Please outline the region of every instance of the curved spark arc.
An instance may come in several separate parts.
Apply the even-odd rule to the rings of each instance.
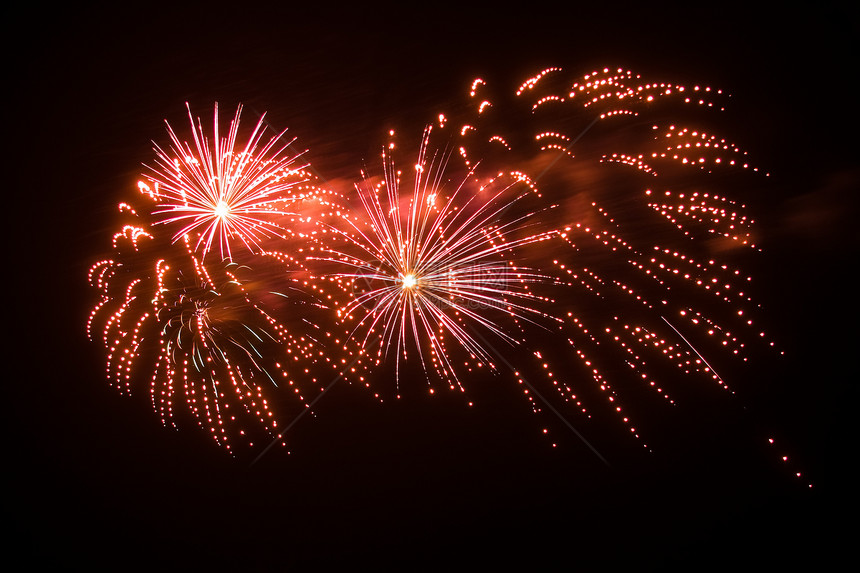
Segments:
[[[182,142],[169,124],[165,122],[171,143],[168,153],[155,143],[156,166],[143,175],[155,189],[151,191],[159,200],[160,206],[152,213],[160,216],[159,224],[182,225],[174,234],[174,242],[186,234],[198,236],[195,249],[205,256],[217,242],[222,259],[232,259],[231,239],[235,238],[251,252],[262,252],[262,240],[272,238],[284,238],[284,229],[277,219],[296,214],[286,208],[301,198],[301,184],[309,180],[304,165],[295,165],[300,155],[286,153],[296,139],[280,143],[287,130],[282,131],[260,146],[265,131],[263,114],[253,129],[243,149],[236,151],[242,107],[238,107],[225,139],[220,132],[218,106],[214,105],[213,140],[208,140],[200,118],[196,124],[187,103],[195,148],[186,142]]]
[[[596,120],[607,121],[625,116],[636,117],[657,99],[679,97],[686,104],[711,107],[715,104],[708,99],[721,91],[697,86],[692,89],[672,84],[639,82],[639,77],[623,70],[594,72],[564,89],[560,86],[544,86],[551,95],[539,90],[544,82],[560,73],[561,68],[550,68],[523,83],[516,92],[517,99],[529,95],[538,101],[566,102],[574,109],[595,109]],[[627,254],[629,264],[645,272],[649,279],[667,289],[661,275],[674,275],[692,282],[698,287],[724,298],[752,302],[747,292],[736,291],[723,279],[704,275],[710,271],[721,271],[713,259],[704,265],[681,252],[654,245],[654,255],[626,240],[622,234],[623,228],[596,202],[591,202],[593,207],[606,224],[586,224],[582,221],[570,221],[558,234],[576,248],[571,238],[577,234],[589,235],[615,252]],[[746,161],[738,158],[746,155],[736,146],[699,131],[671,126],[662,137],[655,124],[652,151],[636,155],[604,153],[598,161],[602,163],[622,163],[655,177],[657,172],[643,160],[647,155],[651,161],[701,167],[706,161],[712,165],[711,169],[740,167],[754,171]],[[649,199],[655,195],[649,185],[644,194],[649,198],[648,206],[669,221],[687,237],[694,238],[693,234],[673,212],[681,214],[702,226],[710,224],[709,233],[755,248],[747,229],[752,222],[741,210],[745,207],[714,193],[693,192],[685,194],[666,191],[665,196],[680,201],[677,207]],[[575,161],[570,149],[577,140],[556,130],[536,133],[534,137],[538,153],[548,152],[555,157],[550,167],[563,157],[570,163],[558,167],[570,171],[586,164],[587,160]],[[506,139],[494,134],[490,138],[475,126],[479,124],[468,119],[471,129],[462,133],[483,136],[487,143]],[[472,84],[471,97],[481,102],[475,114],[480,116],[485,105],[476,91],[487,82],[477,81]],[[659,152],[664,140],[684,139],[685,143],[670,146],[676,153]],[[554,113],[559,116],[559,109],[546,111],[530,105],[530,115],[536,117]],[[676,258],[672,264],[658,259],[666,257],[663,252]],[[556,146],[546,145],[546,139],[556,139],[561,143]],[[703,156],[693,161],[690,153],[699,153]],[[506,153],[509,160],[522,156]],[[535,179],[546,175],[547,167]],[[511,145],[505,145],[504,150],[510,153]],[[713,288],[708,283],[723,282]],[[730,269],[723,264],[721,273]],[[464,151],[467,160],[473,154]],[[688,264],[687,269],[682,268],[682,261]],[[741,274],[736,269],[733,274],[737,277]]]
[[[579,382],[569,370],[558,377],[552,364],[577,362],[633,436],[640,437],[627,410],[641,410],[641,404],[628,402],[640,384],[671,404],[677,403],[669,379],[674,368],[685,376],[703,377],[734,394],[702,354],[720,351],[747,361],[750,355],[742,334],[775,346],[751,318],[759,307],[750,291],[752,277],[730,262],[750,257],[745,252],[758,252],[746,206],[716,190],[704,179],[709,173],[762,173],[748,161],[747,154],[736,145],[696,127],[672,124],[664,127],[646,117],[656,109],[673,111],[677,105],[704,110],[721,109],[722,91],[704,87],[645,81],[630,72],[605,68],[568,82],[560,68],[547,69],[520,85],[508,100],[487,96],[488,83],[481,78],[471,83],[466,114],[440,114],[435,126],[450,133],[465,168],[480,163],[523,174],[536,194],[558,204],[553,249],[529,263],[565,287],[545,312],[568,317],[560,331],[573,354],[536,350],[534,354],[561,398],[587,413]],[[524,391],[536,412],[542,409],[531,393]],[[629,367],[629,372],[614,372],[617,361]],[[716,345],[705,349],[709,337]],[[520,370],[521,384],[528,385]]]
[[[213,358],[229,363],[229,348],[235,348],[249,360],[251,367],[267,375],[276,388],[277,383],[259,362],[263,355],[256,345],[267,340],[277,342],[276,336],[238,321],[220,320],[213,313],[231,314],[243,312],[242,306],[225,301],[219,305],[220,299],[226,298],[227,289],[241,289],[241,283],[228,271],[230,279],[217,290],[211,286],[202,284],[190,292],[184,292],[171,302],[165,300],[158,313],[158,322],[163,325],[162,334],[167,340],[167,351],[175,363],[179,361],[178,355],[185,353],[190,355],[197,370],[202,370],[207,361]],[[190,339],[190,349],[184,343],[183,336]],[[257,308],[262,316],[270,318],[265,312]],[[243,302],[250,303],[246,297]]]

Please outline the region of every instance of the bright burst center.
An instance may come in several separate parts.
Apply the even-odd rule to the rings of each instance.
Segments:
[[[404,289],[411,289],[417,286],[417,280],[414,274],[408,273],[410,274],[403,275],[402,280],[402,284]]]
[[[230,207],[228,203],[222,200],[221,199],[215,207],[214,212],[215,216],[220,219],[224,219],[228,217],[230,211]]]

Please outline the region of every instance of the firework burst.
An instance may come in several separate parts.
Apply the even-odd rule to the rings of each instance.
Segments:
[[[284,238],[286,230],[280,222],[291,215],[290,207],[306,197],[309,189],[303,185],[308,179],[305,165],[297,164],[300,155],[289,153],[293,141],[284,141],[285,130],[261,145],[265,131],[264,116],[260,117],[243,148],[236,148],[242,107],[238,107],[225,138],[220,131],[217,103],[215,107],[212,140],[207,137],[199,117],[196,125],[189,106],[188,112],[193,134],[194,146],[180,140],[168,123],[167,128],[172,144],[166,151],[155,143],[156,165],[144,174],[146,187],[158,200],[160,206],[154,211],[159,223],[175,228],[173,239],[177,241],[187,234],[196,238],[194,247],[203,257],[216,246],[222,258],[232,258],[231,243],[238,242],[253,253],[263,250],[262,241],[272,238]]]
[[[499,97],[484,80],[474,80],[464,106],[438,118],[422,136],[414,166],[404,175],[392,140],[382,154],[382,176],[363,174],[352,195],[322,190],[277,135],[262,147],[262,118],[242,151],[236,151],[239,110],[225,139],[219,133],[217,107],[212,145],[192,118],[194,146],[182,143],[168,125],[172,145],[167,153],[156,145],[156,168],[150,168],[139,189],[149,201],[142,216],[125,203],[120,210],[133,219],[113,237],[115,258],[93,265],[89,280],[102,293],[88,327],[92,338],[99,327],[106,347],[108,380],[125,392],[131,390],[137,364],[150,364],[152,402],[169,424],[180,401],[219,443],[231,448],[230,428],[251,422],[280,439],[266,392],[276,386],[308,405],[300,386],[320,387],[317,366],[368,386],[391,361],[399,394],[403,364],[415,355],[433,392],[435,379],[465,393],[464,374],[483,368],[499,375],[508,370],[535,412],[553,411],[572,429],[565,413],[573,410],[586,419],[606,409],[644,447],[642,425],[655,427],[652,402],[674,405],[684,400],[687,380],[706,381],[720,392],[734,393],[717,369],[749,360],[751,340],[773,348],[774,344],[759,326],[751,275],[743,270],[758,256],[754,222],[746,206],[729,192],[741,178],[764,177],[736,144],[702,129],[707,113],[722,109],[726,95],[707,87],[647,82],[628,71],[606,69],[568,80],[560,68],[549,68]],[[240,278],[240,267],[211,260],[216,249],[227,262],[236,258],[230,244],[242,244],[250,267],[263,267],[279,288],[263,288],[264,281]],[[288,329],[264,301],[276,289],[295,303],[286,316],[297,323]],[[513,354],[494,348],[498,342],[518,347]],[[429,134],[447,141],[435,153]]]
[[[338,318],[347,322],[354,321],[352,336],[358,336],[365,348],[372,337],[380,339],[379,356],[395,355],[395,378],[400,379],[400,361],[414,351],[427,374],[432,370],[452,385],[460,384],[450,339],[458,351],[465,351],[471,360],[494,369],[494,358],[474,333],[479,328],[512,345],[521,342],[516,332],[499,324],[502,319],[531,322],[548,318],[538,307],[548,301],[530,290],[530,284],[549,279],[533,269],[518,266],[513,256],[523,247],[547,239],[549,235],[536,230],[536,212],[522,207],[532,190],[520,181],[500,175],[480,181],[472,170],[450,193],[445,188],[447,155],[427,154],[431,128],[427,129],[422,139],[411,192],[401,192],[401,174],[388,150],[383,153],[384,178],[375,183],[367,174],[356,188],[361,207],[358,216],[344,216],[339,227],[332,227],[334,240],[325,244],[315,262],[336,264],[328,277],[341,285],[348,298],[337,306]]]
[[[106,377],[120,392],[132,394],[148,376],[151,403],[164,424],[176,427],[188,413],[220,445],[235,453],[235,444],[252,445],[257,438],[279,437],[274,405],[289,397],[307,408],[306,392],[316,384],[314,365],[323,361],[318,327],[307,318],[309,309],[321,305],[295,276],[297,270],[289,259],[275,259],[261,252],[245,254],[251,265],[233,263],[228,242],[237,239],[248,247],[262,248],[262,238],[277,238],[282,246],[301,240],[302,219],[275,206],[288,204],[318,208],[326,202],[325,192],[312,185],[308,173],[291,168],[294,158],[280,156],[274,147],[277,137],[257,151],[261,134],[259,122],[244,151],[234,155],[239,112],[225,141],[218,136],[216,107],[215,150],[211,155],[201,127],[195,138],[202,161],[188,155],[169,163],[166,155],[157,149],[158,158],[165,171],[174,165],[173,178],[150,174],[148,182],[140,182],[138,199],[118,206],[125,223],[112,239],[113,255],[91,266],[88,280],[101,294],[86,327],[91,340],[100,338],[106,350]],[[230,213],[213,219],[204,207],[219,197],[235,206]],[[194,220],[176,234],[164,233],[166,228],[184,217]],[[209,254],[210,244],[218,235],[227,260]],[[194,231],[209,216],[206,231]],[[267,219],[254,219],[255,213]]]
[[[188,244],[183,242],[187,257],[179,257],[175,251],[149,253],[149,246],[137,244],[132,257],[123,251],[129,241],[122,237],[117,243],[116,258],[97,262],[90,270],[90,283],[100,291],[101,298],[91,314],[88,329],[91,339],[100,338],[106,349],[106,374],[110,383],[122,393],[133,394],[149,376],[149,399],[165,425],[177,427],[183,409],[221,445],[232,452],[236,437],[241,436],[252,446],[255,434],[274,435],[277,428],[271,393],[277,387],[291,389],[307,382],[304,376],[296,377],[288,367],[283,347],[291,334],[266,308],[264,301],[246,288],[239,276],[244,270],[228,263],[206,268],[194,257]],[[296,389],[296,396],[304,403],[303,395]]]
[[[606,69],[568,80],[560,68],[550,67],[505,94],[494,94],[485,80],[474,80],[463,108],[438,116],[437,127],[447,132],[464,166],[471,168],[479,163],[527,180],[535,194],[556,207],[546,219],[556,233],[529,265],[554,280],[553,302],[540,308],[563,321],[558,338],[565,344],[537,344],[524,339],[539,367],[532,372],[515,365],[516,376],[535,412],[552,404],[550,393],[590,418],[594,408],[587,403],[604,402],[644,446],[634,415],[645,417],[651,397],[675,405],[678,379],[700,378],[733,392],[713,366],[727,354],[746,362],[752,340],[775,346],[754,320],[760,306],[752,297],[752,276],[740,269],[759,252],[747,207],[720,189],[758,172],[739,147],[698,127],[679,125],[678,115],[701,123],[703,114],[722,109],[726,96],[713,88],[648,82],[628,71]],[[539,395],[533,382],[543,378],[555,392]],[[637,396],[635,404],[624,396]]]

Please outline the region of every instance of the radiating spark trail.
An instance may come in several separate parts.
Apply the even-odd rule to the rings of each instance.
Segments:
[[[676,327],[669,322],[666,318],[661,316],[661,317],[678,335],[693,351],[702,361],[707,367],[717,378],[721,383],[724,383],[722,379],[716,371],[707,361],[702,355]]]

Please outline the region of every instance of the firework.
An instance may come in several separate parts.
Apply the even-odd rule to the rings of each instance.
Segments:
[[[556,207],[549,218],[554,230],[542,253],[528,262],[556,285],[551,304],[541,305],[542,311],[564,321],[558,338],[566,344],[544,344],[539,348],[526,338],[521,345],[531,350],[539,366],[536,374],[515,365],[516,375],[535,411],[550,405],[545,394],[538,400],[532,380],[546,379],[554,394],[589,417],[594,409],[586,406],[586,379],[635,437],[641,434],[629,411],[645,412],[649,392],[664,402],[676,404],[671,382],[688,377],[704,378],[731,392],[706,356],[717,353],[748,360],[751,339],[775,346],[753,319],[759,307],[752,294],[752,277],[740,266],[757,255],[753,222],[745,205],[728,196],[718,185],[752,174],[763,176],[737,145],[696,127],[679,125],[673,118],[681,115],[702,122],[704,113],[723,109],[724,93],[707,87],[648,82],[628,71],[606,69],[568,80],[560,68],[546,69],[505,94],[491,94],[491,86],[481,78],[472,83],[465,106],[455,114],[440,114],[436,126],[447,132],[465,168],[480,164],[528,180],[534,193]],[[645,395],[634,407],[624,395]]]
[[[499,175],[482,181],[472,171],[448,192],[445,168],[447,156],[427,154],[431,128],[423,136],[411,191],[401,192],[401,174],[388,150],[383,153],[384,177],[376,183],[366,174],[356,189],[361,208],[341,218],[343,224],[332,228],[333,239],[324,244],[314,261],[336,265],[326,277],[338,283],[349,298],[336,304],[339,319],[354,323],[352,335],[358,337],[365,348],[372,339],[380,341],[379,356],[394,355],[396,380],[400,379],[400,361],[414,351],[427,374],[432,370],[449,383],[460,384],[448,338],[478,364],[495,368],[493,356],[475,334],[477,328],[510,344],[519,344],[519,335],[501,325],[501,319],[532,322],[548,317],[538,308],[546,300],[529,289],[530,284],[549,279],[533,269],[518,266],[513,256],[523,247],[549,238],[535,229],[537,211],[524,211],[522,205],[532,189],[518,180]]]
[[[603,402],[641,446],[647,447],[634,417],[647,418],[653,399],[672,405],[682,401],[686,378],[710,381],[715,388],[734,393],[714,367],[728,364],[722,355],[748,361],[750,339],[774,346],[753,318],[759,308],[752,294],[752,276],[740,270],[757,252],[753,221],[742,204],[720,189],[730,178],[760,174],[738,146],[701,129],[682,126],[671,120],[682,107],[709,112],[722,109],[723,94],[717,89],[645,82],[630,72],[606,69],[567,82],[557,67],[544,71],[512,90],[510,101],[484,97],[490,86],[481,79],[473,82],[463,114],[440,114],[434,129],[447,138],[468,175],[447,180],[448,155],[427,157],[427,134],[421,144],[411,192],[401,193],[401,175],[387,152],[383,154],[384,178],[375,181],[366,175],[357,188],[358,206],[342,205],[339,220],[308,260],[310,265],[333,264],[336,268],[320,275],[337,285],[343,296],[333,302],[340,318],[363,345],[379,341],[379,361],[393,357],[398,386],[402,361],[415,352],[428,378],[433,371],[451,387],[465,391],[457,369],[510,370],[535,412],[558,411],[555,403],[589,418]],[[517,345],[514,355],[495,348],[498,340]]]
[[[398,391],[406,362],[416,358],[433,393],[435,380],[466,393],[463,374],[480,369],[511,375],[535,412],[575,411],[588,420],[602,407],[646,448],[639,419],[647,426],[653,401],[674,405],[684,400],[685,380],[707,381],[720,392],[734,392],[716,370],[749,359],[750,340],[775,346],[758,324],[752,276],[743,270],[758,254],[754,222],[745,205],[727,191],[743,178],[764,177],[737,145],[700,127],[727,96],[708,87],[647,82],[628,71],[606,69],[568,80],[560,68],[549,68],[499,97],[483,79],[473,82],[464,107],[439,116],[421,138],[415,163],[404,173],[393,139],[382,154],[382,176],[364,173],[353,194],[321,189],[278,134],[262,146],[262,118],[241,151],[236,151],[240,110],[222,139],[216,106],[212,145],[192,118],[194,146],[181,142],[171,128],[169,154],[156,145],[156,168],[150,168],[139,188],[148,205],[140,213],[127,204],[120,209],[130,220],[112,239],[116,257],[93,265],[89,278],[101,294],[88,327],[93,338],[99,326],[106,349],[108,380],[125,392],[136,384],[131,372],[148,367],[153,405],[166,423],[173,423],[179,402],[221,444],[231,448],[231,431],[255,425],[281,440],[268,395],[285,391],[309,406],[307,386],[318,392],[320,371],[372,387],[391,364]],[[230,245],[242,244],[244,260],[254,271],[232,264],[238,253]]]
[[[252,252],[264,250],[261,243],[264,239],[285,236],[286,231],[280,221],[293,214],[288,209],[306,196],[309,190],[303,185],[308,179],[307,166],[298,164],[299,155],[289,152],[294,141],[283,141],[285,132],[279,133],[261,145],[264,132],[264,116],[260,117],[243,148],[236,148],[242,106],[238,107],[225,138],[220,132],[217,103],[215,107],[212,140],[207,137],[199,117],[196,125],[189,106],[188,111],[195,147],[180,140],[168,123],[167,128],[172,144],[166,151],[155,143],[156,165],[144,174],[147,189],[159,202],[158,208],[154,211],[159,223],[175,229],[173,237],[175,242],[187,235],[196,238],[194,247],[203,257],[217,245],[221,258],[232,258],[231,243],[238,242]]]
[[[216,106],[214,148],[211,154],[201,126],[195,136],[199,157],[193,157],[188,146],[171,162],[159,148],[155,149],[164,174],[150,173],[146,182],[139,183],[137,199],[118,205],[124,223],[112,239],[113,256],[91,266],[88,280],[101,294],[86,327],[91,340],[100,338],[106,350],[106,377],[120,392],[130,394],[148,386],[150,401],[164,424],[176,427],[188,415],[228,451],[235,452],[234,444],[253,445],[255,439],[279,437],[274,405],[294,401],[307,408],[306,394],[317,383],[313,365],[322,362],[318,330],[307,309],[321,306],[295,276],[302,273],[288,260],[278,260],[259,252],[245,254],[251,265],[234,263],[228,244],[235,239],[250,247],[261,248],[260,239],[275,236],[282,244],[301,240],[301,219],[276,206],[285,204],[322,205],[326,193],[312,186],[309,174],[291,168],[294,158],[278,155],[286,148],[274,149],[276,138],[257,150],[262,131],[259,122],[243,151],[234,153],[239,117],[238,110],[226,141],[218,135]],[[230,211],[214,217],[210,208],[220,200],[231,204]],[[214,237],[219,237],[225,260],[208,253]],[[175,233],[165,232],[171,225],[186,218],[192,222]],[[171,136],[178,151],[179,143],[171,129]]]
[[[282,348],[290,333],[266,309],[263,302],[245,288],[238,276],[244,269],[222,264],[208,269],[195,259],[187,242],[182,244],[188,256],[185,260],[174,251],[149,252],[152,245],[136,245],[134,258],[122,252],[128,242],[123,235],[117,243],[117,258],[97,262],[90,270],[90,281],[101,292],[101,299],[91,314],[88,329],[91,338],[99,337],[106,348],[106,375],[111,384],[124,394],[133,394],[149,378],[148,391],[151,403],[165,425],[176,427],[182,409],[210,434],[217,443],[232,451],[234,438],[242,435],[251,446],[258,429],[272,436],[277,428],[270,393],[278,387],[291,389],[306,381],[304,377],[296,378],[287,367],[287,357]]]

